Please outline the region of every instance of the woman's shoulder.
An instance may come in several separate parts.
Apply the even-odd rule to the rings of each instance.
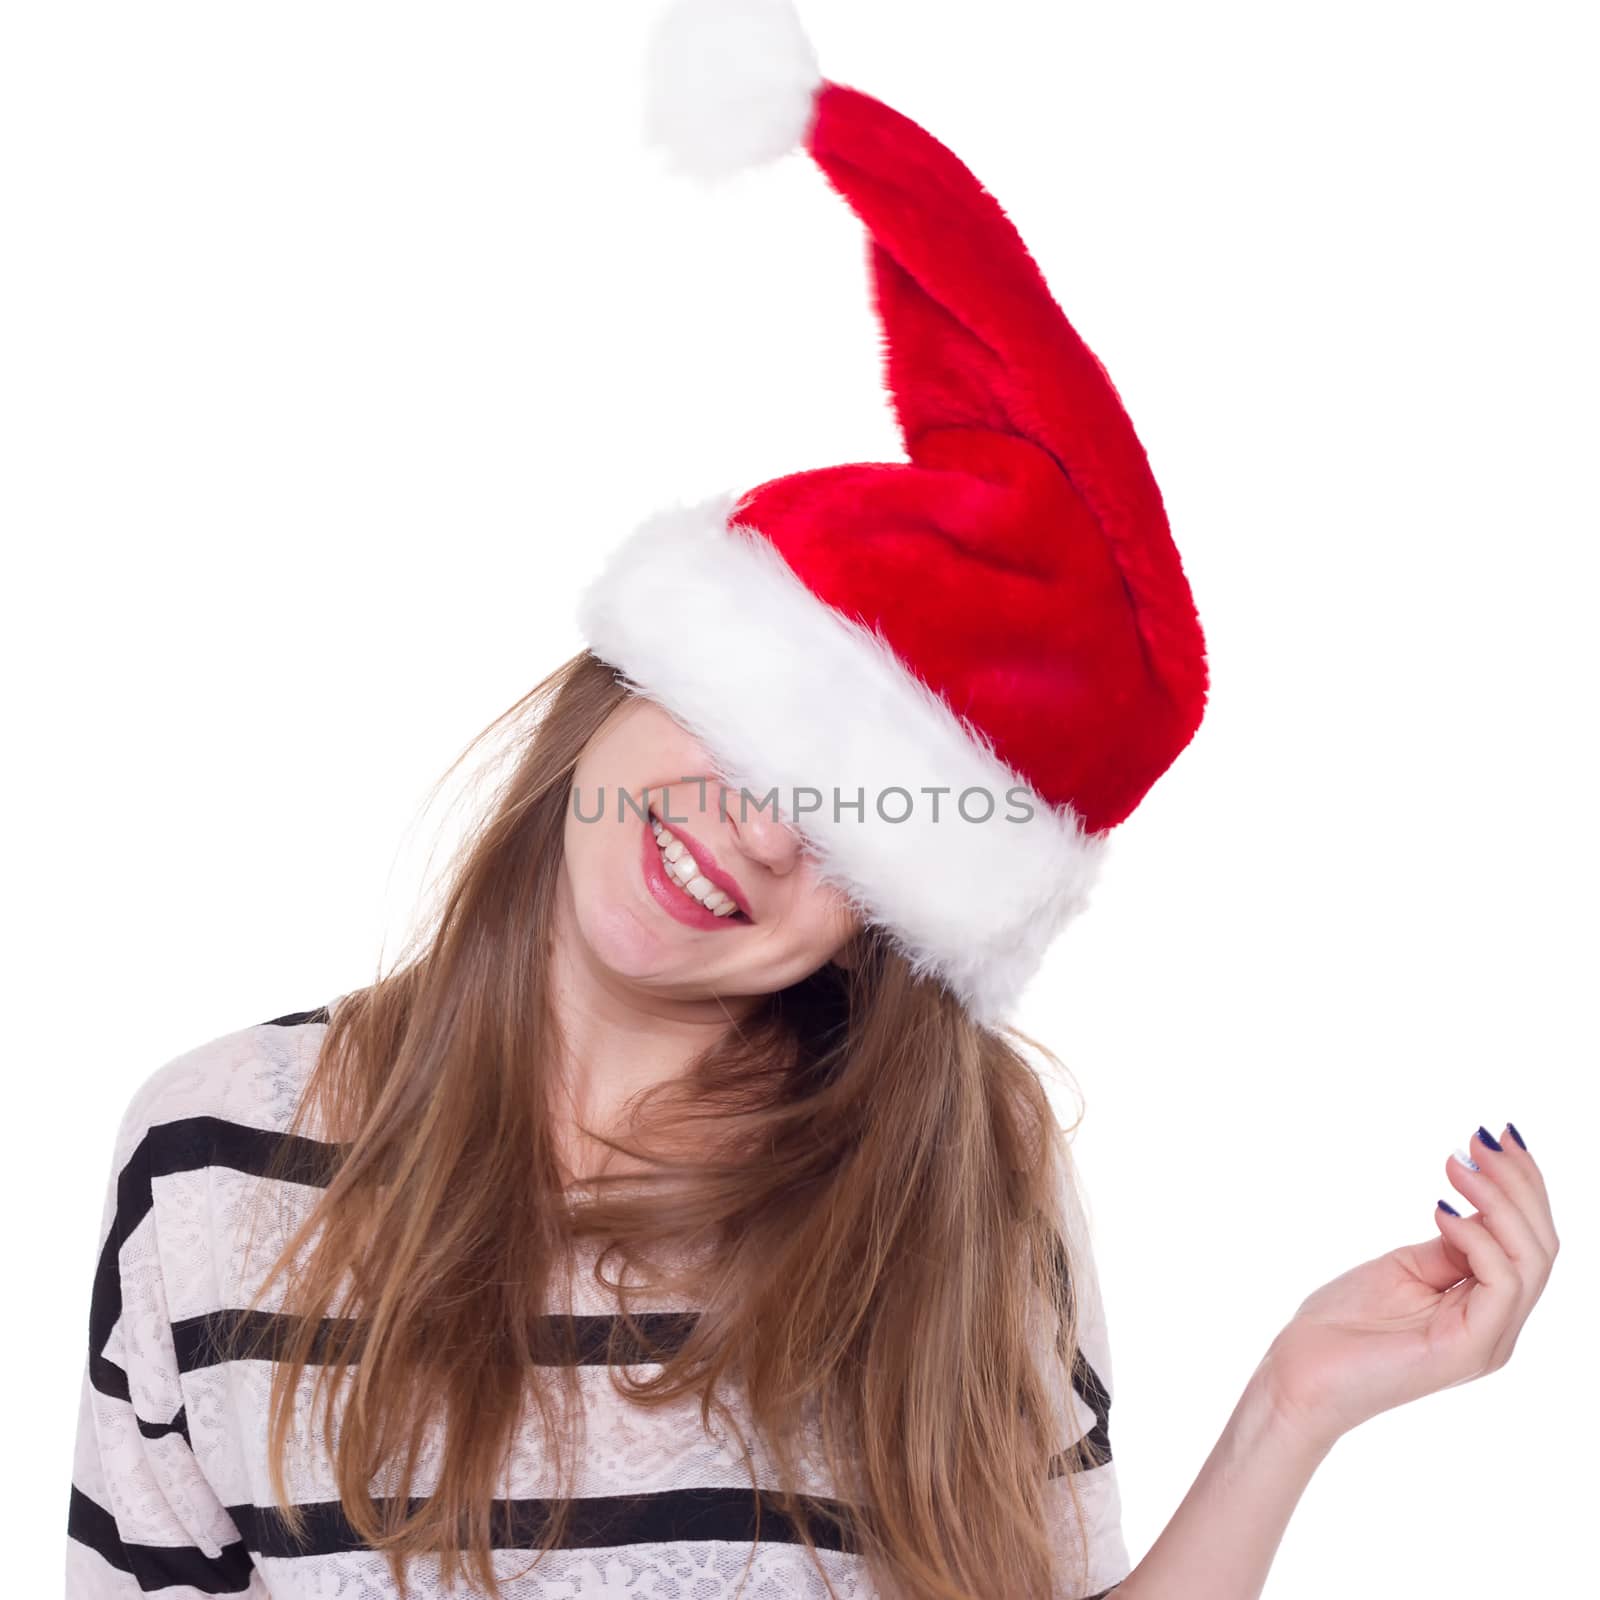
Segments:
[[[211,1037],[161,1064],[139,1081],[125,1105],[117,1140],[116,1163],[120,1167],[152,1130],[161,1129],[213,1137],[225,1128],[273,1134],[289,1128],[330,1018],[333,1002],[285,1013]]]

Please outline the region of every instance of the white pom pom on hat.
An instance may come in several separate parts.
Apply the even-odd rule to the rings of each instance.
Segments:
[[[677,0],[657,21],[645,63],[646,137],[665,152],[673,169],[709,182],[777,159],[802,145],[815,108],[815,95],[823,80],[815,53],[790,0]]]

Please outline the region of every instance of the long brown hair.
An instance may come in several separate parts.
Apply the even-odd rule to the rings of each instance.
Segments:
[[[657,1356],[616,1356],[611,1382],[644,1408],[693,1396],[732,1427],[755,1485],[751,1451],[722,1386],[732,1383],[783,1484],[766,1491],[815,1559],[812,1528],[834,1515],[886,1594],[910,1600],[1045,1599],[1063,1582],[1046,1497],[1051,1474],[1067,1473],[1078,1530],[1084,1513],[1071,1473],[1098,1463],[1088,1436],[1069,1445],[1077,1314],[1061,1200],[1073,1178],[1069,1148],[1036,1069],[1007,1037],[980,1027],[938,981],[914,977],[890,937],[868,925],[853,957],[770,997],[676,1077],[630,1101],[636,1138],[591,1135],[655,1170],[596,1176],[580,1202],[563,1191],[550,1107],[555,1024],[547,978],[553,900],[572,776],[581,750],[629,692],[609,667],[585,651],[547,678],[472,741],[462,759],[496,730],[516,735],[509,775],[454,857],[438,907],[387,973],[337,1003],[292,1124],[339,1149],[327,1184],[273,1261],[250,1309],[283,1277],[269,1412],[268,1468],[286,1527],[298,1539],[306,1519],[288,1495],[284,1461],[300,1380],[313,1363],[341,1506],[357,1536],[385,1553],[402,1598],[407,1559],[436,1554],[446,1587],[463,1574],[497,1598],[490,1508],[529,1410],[561,1486],[537,1550],[561,1545],[582,1438],[573,1318],[549,1310],[581,1240],[600,1244],[594,1277],[617,1299],[612,1340],[643,1338],[629,1302],[645,1286],[683,1295],[699,1310],[685,1339]],[[799,1439],[820,1442],[833,1497],[800,1493]],[[419,1458],[431,1451],[438,1486],[409,1505]],[[288,1174],[293,1138],[273,1175]],[[657,1359],[643,1378],[627,1362]]]

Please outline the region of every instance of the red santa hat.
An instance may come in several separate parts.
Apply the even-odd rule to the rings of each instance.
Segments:
[[[584,593],[578,621],[592,650],[701,739],[730,787],[768,796],[811,846],[824,876],[893,937],[918,972],[938,976],[986,1026],[1001,1024],[1058,931],[1086,904],[1110,835],[1191,739],[1202,718],[1209,678],[1202,630],[1147,457],[1107,372],[1064,316],[1012,222],[960,159],[918,125],[871,96],[824,78],[788,0],[686,0],[659,23],[649,60],[650,128],[678,168],[711,181],[802,146],[865,225],[889,389],[908,460],[818,467],[656,514],[622,543]]]

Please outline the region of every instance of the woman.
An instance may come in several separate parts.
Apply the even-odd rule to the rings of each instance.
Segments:
[[[1065,1134],[1008,1014],[1054,935],[1085,905],[1109,834],[1194,736],[1207,692],[1203,636],[1147,461],[1108,377],[1058,309],[1004,213],[948,150],[879,101],[822,79],[789,10],[746,2],[680,6],[656,40],[656,129],[684,165],[712,175],[802,144],[867,226],[891,390],[910,461],[823,468],[652,519],[614,554],[583,599],[588,648],[498,721],[513,760],[411,948],[366,988],[206,1043],[150,1077],[123,1116],[102,1231],[69,1526],[68,1593],[438,1594],[552,1596],[1255,1597],[1291,1510],[1333,1442],[1369,1416],[1503,1364],[1558,1248],[1540,1170],[1510,1125],[1448,1174],[1477,1213],[1436,1212],[1437,1236],[1358,1267],[1309,1297],[1264,1356],[1189,1497],[1137,1568],[1121,1539],[1106,1324]]]

